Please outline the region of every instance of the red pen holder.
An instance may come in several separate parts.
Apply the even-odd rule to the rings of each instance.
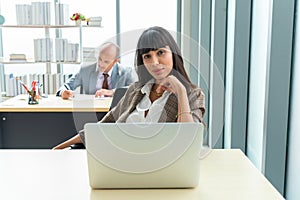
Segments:
[[[30,93],[29,91],[28,104],[31,105],[39,104],[39,96],[37,91],[32,91],[32,89]]]
[[[38,85],[38,81],[34,80],[32,82],[30,91],[29,88],[19,79],[17,79],[27,92],[29,95],[28,100],[28,104],[31,105],[39,104],[40,95],[39,94],[39,89],[41,85]]]
[[[39,104],[39,95],[37,87],[37,81],[33,81],[32,84],[31,90],[28,90],[29,95],[28,104],[31,105]]]

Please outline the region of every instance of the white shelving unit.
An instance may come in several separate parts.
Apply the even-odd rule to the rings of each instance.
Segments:
[[[24,29],[44,29],[44,38],[52,38],[50,39],[60,38],[61,32],[59,32],[63,29],[76,29],[77,33],[75,34],[79,34],[79,52],[76,52],[79,54],[78,58],[74,61],[56,61],[56,58],[52,57],[50,61],[37,61],[33,58],[30,58],[26,56],[26,60],[12,60],[8,57],[0,57],[0,67],[4,68],[2,69],[3,75],[1,75],[1,79],[5,80],[5,74],[4,65],[15,64],[30,64],[32,65],[37,64],[41,64],[41,63],[45,64],[45,70],[46,70],[45,74],[47,74],[51,77],[48,79],[51,79],[52,69],[51,71],[52,64],[57,64],[57,73],[60,73],[62,70],[63,64],[72,64],[77,65],[81,64],[83,59],[82,34],[82,26],[80,25],[24,25],[0,25],[1,32],[4,29],[15,29],[18,31]],[[61,77],[59,83],[51,82],[55,86],[48,86],[44,83],[44,87],[43,91],[49,94],[53,94],[57,88],[59,84],[60,86],[63,82]],[[50,29],[54,29],[56,33],[55,36],[50,34]],[[50,49],[52,55],[56,54],[55,53],[55,48]],[[9,92],[5,91],[5,97]],[[11,96],[12,92],[10,92],[8,96]],[[48,88],[54,88],[52,91]],[[6,85],[11,83],[5,82]],[[51,83],[47,81],[48,85]],[[21,36],[22,31],[20,31]],[[60,36],[57,36],[57,32],[58,34]],[[9,86],[10,88],[14,86]],[[46,86],[48,89],[45,89]],[[4,38],[2,41],[4,42]],[[4,92],[0,92],[3,94]],[[23,89],[19,90],[20,91]]]
[[[36,28],[45,30],[45,38],[51,38],[50,33],[50,29],[57,29],[74,28],[79,29],[79,61],[73,62],[67,62],[69,61],[63,62],[50,61],[44,62],[37,62],[32,58],[27,58],[29,59],[23,61],[15,60],[10,60],[9,58],[5,57],[0,57],[0,63],[7,64],[27,64],[42,63],[46,63],[46,73],[51,73],[51,64],[80,64],[82,61],[83,60],[82,55],[82,26],[70,25],[2,25],[0,28],[16,28],[20,29],[25,28],[34,29]]]
[[[0,96],[6,96],[7,85],[6,81],[8,73],[18,76],[24,74],[32,75],[33,73],[40,74],[74,74],[80,66],[86,64],[84,59],[83,44],[82,34],[84,28],[103,28],[100,23],[100,26],[92,25],[85,25],[85,22],[79,25],[75,25],[75,22],[70,21],[68,25],[55,25],[58,23],[67,24],[69,22],[57,20],[57,16],[63,17],[63,19],[69,20],[70,13],[67,11],[65,15],[57,11],[55,4],[62,2],[59,0],[51,0],[51,7],[49,11],[52,15],[47,18],[51,21],[40,22],[32,21],[27,24],[26,20],[23,22],[17,15],[16,18],[12,17],[11,12],[6,12],[10,9],[17,9],[17,4],[31,4],[36,1],[27,0],[21,3],[17,1],[11,3],[5,2],[5,6],[1,6],[2,4],[0,0],[0,13],[6,17],[6,22],[2,25],[0,25]],[[66,40],[76,46],[77,57],[75,59],[64,59],[65,57],[57,59],[56,53],[63,55],[55,51],[55,39],[58,38]],[[53,47],[51,51],[52,60],[48,58],[50,57],[34,60],[40,56],[36,56],[35,45],[36,40],[42,39],[49,38],[52,40]],[[26,54],[26,60],[10,60],[10,54]],[[42,25],[33,25],[30,23],[46,23]],[[42,0],[39,2],[45,2],[50,0]],[[87,38],[91,37],[88,31]],[[14,42],[13,36],[17,39]],[[22,17],[22,12],[18,12]],[[40,50],[37,52],[45,52]],[[91,44],[86,44],[91,47]],[[99,39],[95,39],[96,42]]]

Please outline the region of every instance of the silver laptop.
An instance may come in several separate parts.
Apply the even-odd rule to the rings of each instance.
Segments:
[[[203,125],[199,123],[136,123],[132,124],[124,123],[87,123],[85,126],[86,147],[88,163],[89,179],[90,186],[94,189],[107,188],[187,188],[196,187],[199,181],[200,165],[200,159],[199,159],[203,138]]]

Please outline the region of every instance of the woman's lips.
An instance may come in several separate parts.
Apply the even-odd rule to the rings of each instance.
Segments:
[[[162,73],[163,73],[163,68],[159,69],[153,70],[153,73],[158,75]]]

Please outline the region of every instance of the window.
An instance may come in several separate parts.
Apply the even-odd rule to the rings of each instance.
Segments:
[[[161,26],[176,33],[177,29],[177,1],[171,0],[150,0],[152,1],[144,0],[132,0],[128,1],[124,0],[120,0],[120,23],[121,58],[121,62],[126,65],[130,66],[134,66],[134,57],[137,41],[143,29],[153,26]]]

